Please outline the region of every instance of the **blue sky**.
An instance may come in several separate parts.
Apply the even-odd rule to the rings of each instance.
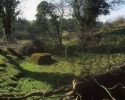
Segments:
[[[27,19],[28,20],[35,20],[35,15],[37,12],[36,11],[37,5],[43,0],[29,0],[25,3],[26,5],[25,10],[22,17]],[[104,22],[107,21],[112,21],[118,17],[120,16],[124,16],[125,18],[125,5],[123,6],[117,10],[113,11],[111,11],[110,15],[105,16],[101,16],[100,15],[99,20]]]
[[[112,21],[121,16],[124,16],[125,18],[125,5],[120,8],[114,11],[111,11],[110,15],[104,16],[104,15],[99,17],[99,20],[104,21],[102,22],[108,21]]]

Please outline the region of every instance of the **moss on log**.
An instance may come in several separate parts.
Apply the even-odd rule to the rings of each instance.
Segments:
[[[51,62],[51,54],[49,53],[35,53],[31,55],[30,62],[36,64],[40,65],[43,64],[47,64]]]

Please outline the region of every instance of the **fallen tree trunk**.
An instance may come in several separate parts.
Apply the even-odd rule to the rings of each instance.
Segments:
[[[125,100],[125,86],[124,88],[125,82],[125,64],[121,65],[115,67],[117,68],[114,68],[109,71],[105,73],[100,75],[94,76],[87,78],[85,78],[77,80],[73,80],[72,86],[73,88],[72,92],[67,93],[66,98],[65,96],[64,100],[104,100],[102,99],[111,100]],[[111,88],[112,87],[114,88]]]

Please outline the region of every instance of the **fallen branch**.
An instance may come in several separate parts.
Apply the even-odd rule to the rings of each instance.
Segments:
[[[112,100],[116,100],[111,94],[108,89],[104,86],[98,83],[98,82],[93,76],[94,81],[101,87],[106,91],[111,98]]]
[[[76,98],[78,93],[82,98],[84,100],[98,100],[107,99],[112,100],[110,99],[115,100],[125,100],[125,86],[124,88],[125,82],[125,64],[117,66],[114,68],[113,68],[109,71],[103,74],[98,75],[94,76],[93,77],[95,78],[89,77],[81,79],[77,79],[72,82],[72,86],[73,88],[71,92],[67,93],[68,98],[72,97],[73,95],[75,99]],[[80,96],[77,100],[81,100]],[[69,99],[63,99],[66,100],[71,100]],[[113,88],[110,88],[111,87]]]
[[[59,94],[63,94],[69,91],[70,89],[71,91],[71,86],[70,85],[67,85],[63,86],[55,90],[46,92],[45,93],[43,92],[39,92],[41,91],[37,92],[31,93],[25,96],[19,97],[4,97],[8,95],[4,93],[5,94],[0,94],[0,100],[24,100],[30,97],[37,96],[39,96],[43,98],[45,97],[49,97],[53,95]]]

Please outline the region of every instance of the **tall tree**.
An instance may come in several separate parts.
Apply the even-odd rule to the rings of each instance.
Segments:
[[[74,15],[76,19],[81,31],[85,33],[90,30],[95,23],[97,17],[102,14],[105,15],[109,14],[109,9],[110,5],[105,1],[107,0],[73,0],[73,5]]]
[[[96,19],[99,15],[105,15],[110,14],[111,9],[118,8],[116,7],[122,4],[124,4],[125,1],[123,0],[71,0],[71,3],[70,3],[73,8],[75,19],[76,17],[77,22],[79,25],[80,29],[84,32],[88,30],[95,23]]]
[[[83,36],[83,32],[85,35],[85,33],[89,33],[87,32],[89,31],[94,27],[96,23],[96,19],[97,19],[99,15],[105,15],[110,14],[111,9],[112,9],[117,6],[119,5],[117,4],[123,4],[125,1],[123,0],[67,0],[67,2],[69,2],[73,9],[73,14],[76,19],[77,22],[82,33],[81,37]]]
[[[53,37],[55,29],[57,26],[58,28],[58,19],[57,21],[58,15],[57,17],[54,11],[55,8],[53,4],[51,3],[49,3],[45,1],[41,1],[41,2],[37,7],[37,11],[36,18],[37,28],[39,32],[40,32],[42,36],[44,36],[48,38],[50,38],[50,35],[53,39],[54,37],[54,35]],[[56,23],[56,27],[55,26]]]
[[[37,20],[35,21],[37,21],[37,25],[41,33],[42,31],[42,34],[46,34],[44,36],[48,34],[49,34],[49,37],[50,35],[52,39],[53,37],[54,42],[55,40],[57,45],[58,43],[61,47],[62,43],[62,39],[63,25],[64,9],[65,4],[64,0],[63,0],[56,2],[56,0],[48,0],[48,3],[47,1],[43,1],[39,4],[37,8],[37,12],[36,16]],[[49,3],[50,2],[52,3]]]
[[[19,3],[20,3],[19,0],[0,0],[0,17],[3,30],[4,33],[6,37],[7,41],[10,41],[10,37],[13,30],[14,30],[12,26],[12,22],[16,19],[15,18],[19,13],[19,11],[16,11],[16,8]]]

